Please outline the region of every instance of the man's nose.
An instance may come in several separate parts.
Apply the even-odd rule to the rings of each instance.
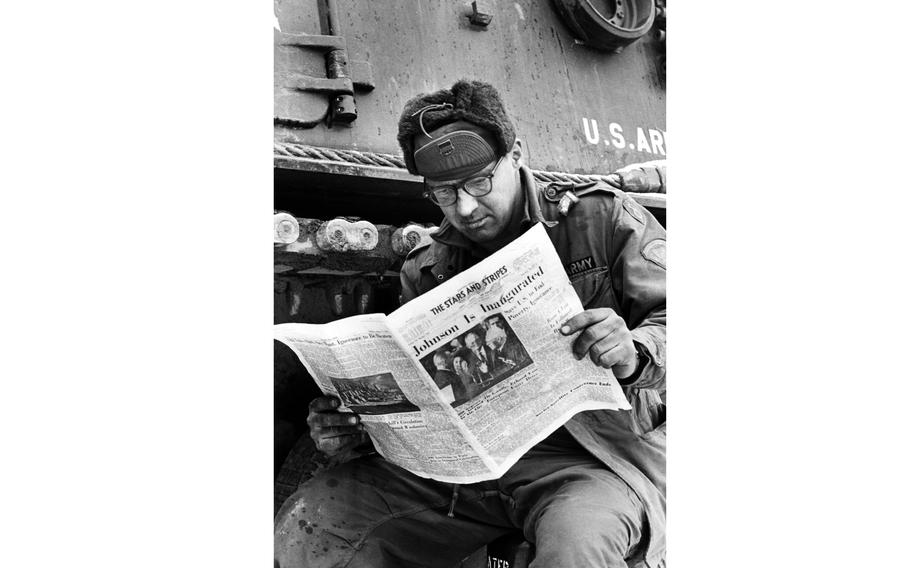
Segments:
[[[460,216],[465,217],[470,217],[474,210],[479,206],[476,198],[468,194],[463,187],[458,189],[457,206],[457,211]]]

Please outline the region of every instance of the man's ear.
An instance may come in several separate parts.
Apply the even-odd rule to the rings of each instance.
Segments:
[[[511,149],[508,154],[510,159],[515,167],[525,165],[525,162],[523,148],[523,144],[520,139],[516,139]]]

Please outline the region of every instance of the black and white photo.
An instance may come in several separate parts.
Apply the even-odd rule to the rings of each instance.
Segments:
[[[501,312],[485,318],[482,323],[472,327],[443,346],[421,359],[421,363],[442,391],[451,398],[450,403],[455,407],[472,399],[529,366],[533,362]]]
[[[410,402],[395,381],[391,373],[379,374],[353,378],[345,378],[329,377],[338,392],[341,400],[350,410],[362,414],[387,414],[399,412],[408,412],[418,410],[416,406]]]

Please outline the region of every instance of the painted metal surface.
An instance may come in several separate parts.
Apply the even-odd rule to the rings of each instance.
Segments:
[[[355,93],[358,117],[349,125],[317,123],[311,128],[276,122],[275,140],[400,155],[395,138],[399,113],[405,101],[415,94],[447,87],[460,78],[477,78],[498,86],[534,169],[575,173],[607,173],[628,164],[666,157],[665,95],[658,69],[659,45],[651,34],[627,47],[621,54],[606,54],[578,43],[550,2],[530,0],[483,2],[483,10],[492,17],[486,26],[471,24],[472,2],[440,0],[335,0],[338,19],[333,31],[345,39],[348,59],[370,63],[375,89]],[[323,34],[316,0],[276,0],[276,15],[283,34]]]

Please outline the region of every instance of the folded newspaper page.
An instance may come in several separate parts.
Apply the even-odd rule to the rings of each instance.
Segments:
[[[297,354],[323,393],[339,397],[343,410],[358,413],[378,452],[388,460],[420,476],[455,483],[471,483],[501,477],[523,454],[582,410],[630,408],[614,375],[586,358],[576,361],[571,348],[576,335],[565,337],[558,331],[562,323],[584,310],[542,225],[537,224],[516,240],[468,270],[411,301],[388,316],[376,314],[354,316],[326,324],[276,324],[274,335]]]

